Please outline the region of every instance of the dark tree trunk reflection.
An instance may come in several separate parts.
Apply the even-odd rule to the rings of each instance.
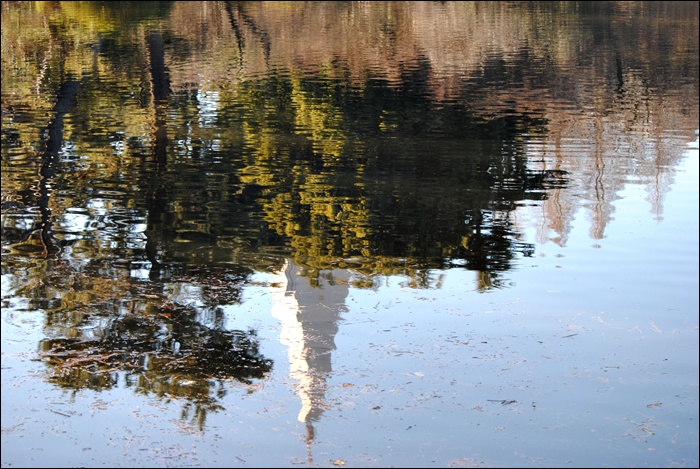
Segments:
[[[60,250],[60,242],[54,238],[52,226],[52,213],[49,203],[52,190],[51,183],[58,171],[59,155],[63,142],[64,126],[64,117],[75,105],[79,87],[79,83],[70,75],[60,86],[57,96],[57,102],[53,109],[55,113],[53,119],[46,128],[45,134],[47,135],[46,148],[42,158],[37,204],[41,215],[41,238],[45,251],[46,256],[57,254]]]

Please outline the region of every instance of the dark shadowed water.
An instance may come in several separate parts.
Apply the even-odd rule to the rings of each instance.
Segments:
[[[2,2],[2,467],[698,467],[698,66],[698,2]]]

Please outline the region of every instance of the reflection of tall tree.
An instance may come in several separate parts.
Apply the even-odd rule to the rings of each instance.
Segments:
[[[230,24],[235,36],[238,49],[240,57],[239,60],[239,67],[242,68],[243,66],[243,54],[245,42],[240,30],[237,19],[232,6],[232,2],[228,1],[225,4],[226,10]]]
[[[59,159],[59,153],[63,144],[64,122],[64,117],[75,104],[78,91],[78,83],[72,76],[68,76],[59,88],[56,104],[53,109],[55,115],[45,131],[48,137],[40,171],[39,194],[37,202],[41,215],[41,239],[44,246],[46,255],[57,253],[60,249],[59,242],[54,238],[52,227],[53,222],[51,210],[49,206],[51,180],[56,176]]]
[[[166,121],[167,117],[166,108],[170,91],[170,82],[168,72],[165,63],[165,52],[162,34],[158,31],[150,31],[146,36],[146,42],[149,58],[149,65],[155,117],[154,122],[154,160],[160,166],[166,164],[166,154],[168,141]]]
[[[150,31],[146,36],[146,46],[149,58],[150,84],[153,100],[152,106],[154,115],[153,130],[153,159],[158,170],[164,170],[167,161],[168,139],[166,120],[167,116],[167,106],[170,93],[170,81],[165,62],[165,52],[162,34],[158,31]],[[157,175],[157,180],[152,183],[150,188],[151,194],[148,198],[149,202],[148,211],[148,226],[146,232],[146,255],[151,264],[150,274],[151,278],[158,278],[162,265],[158,254],[159,238],[156,228],[165,212],[166,201],[162,193],[164,189]]]
[[[258,39],[262,47],[265,63],[267,66],[269,64],[271,45],[271,39],[268,33],[257,25],[254,19],[245,13],[245,2],[227,2],[227,9],[230,15],[232,26],[234,25],[232,11],[235,10],[235,13],[242,19],[242,23],[248,27]],[[236,9],[232,9],[231,3],[234,3]]]

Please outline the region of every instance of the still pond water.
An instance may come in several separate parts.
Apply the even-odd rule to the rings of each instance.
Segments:
[[[698,2],[2,2],[2,467],[698,467]]]

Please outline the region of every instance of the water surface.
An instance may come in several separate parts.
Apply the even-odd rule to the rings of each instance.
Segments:
[[[9,467],[191,467],[698,467],[698,3],[686,2],[2,2],[2,465]]]

